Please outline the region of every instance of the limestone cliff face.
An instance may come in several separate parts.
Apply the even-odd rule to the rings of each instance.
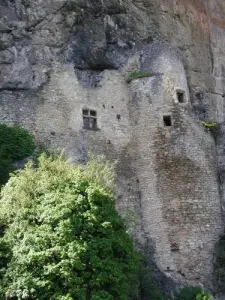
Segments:
[[[129,214],[135,215],[135,221],[131,229],[132,233],[143,245],[153,245],[155,262],[167,279],[180,283],[203,284],[212,290],[212,274],[214,247],[223,228],[222,212],[224,193],[223,164],[224,151],[222,135],[217,150],[213,138],[202,127],[200,120],[224,123],[225,67],[225,4],[222,0],[39,0],[2,0],[0,4],[0,122],[23,125],[33,133],[37,139],[52,147],[62,147],[74,161],[86,161],[88,151],[105,154],[110,159],[118,159],[118,210],[129,219]],[[152,77],[134,80],[129,85],[126,80],[130,73],[137,70],[152,72]],[[95,130],[85,127],[86,122],[93,122],[93,116],[97,121]],[[219,188],[218,172],[222,183]]]
[[[192,96],[192,101],[195,105],[196,110],[210,113],[215,118],[223,121],[224,68],[223,61],[224,53],[225,5],[223,1],[209,0],[194,1],[190,0],[136,0],[90,1],[86,0],[24,1],[20,0],[16,1],[3,0],[0,7],[0,30],[1,34],[0,41],[0,51],[1,77],[0,86],[1,90],[20,89],[24,90],[37,89],[48,80],[51,69],[51,64],[56,60],[74,63],[75,69],[98,73],[107,69],[119,69],[125,62],[127,56],[136,48],[150,43],[156,39],[162,39],[167,41],[172,45],[181,50]]]
[[[192,0],[123,0],[103,1],[73,0],[37,1],[21,0],[15,1],[3,0],[0,7],[1,20],[0,27],[1,36],[0,41],[1,89],[36,89],[47,81],[52,62],[58,59],[74,62],[76,68],[80,70],[99,71],[106,69],[118,69],[125,62],[125,58],[131,50],[138,46],[150,43],[155,39],[164,39],[182,51],[183,58],[189,81],[190,88],[193,93],[193,101],[196,105],[202,102],[209,103],[211,108],[219,108],[219,116],[222,121],[223,86],[224,70],[223,62],[224,50],[224,35],[225,23],[224,19],[225,5],[223,1],[209,0],[196,1]],[[210,104],[209,96],[214,104]]]

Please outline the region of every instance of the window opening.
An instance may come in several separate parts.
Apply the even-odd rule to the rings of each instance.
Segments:
[[[179,103],[185,103],[184,91],[182,91],[178,90],[177,93],[177,99]]]
[[[90,110],[90,115],[92,116],[96,116],[96,111]]]
[[[172,243],[171,246],[171,250],[172,252],[176,252],[179,251],[179,247],[177,243]]]
[[[165,127],[172,126],[172,121],[171,116],[167,115],[168,116],[163,116],[163,120],[164,124]]]
[[[86,129],[97,129],[97,112],[93,110],[84,109],[82,110],[83,116],[83,127]]]

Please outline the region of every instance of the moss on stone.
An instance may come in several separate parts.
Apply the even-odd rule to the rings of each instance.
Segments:
[[[127,79],[127,83],[129,83],[133,80],[140,78],[149,77],[153,76],[153,73],[151,72],[142,72],[136,71],[132,73],[131,73]]]

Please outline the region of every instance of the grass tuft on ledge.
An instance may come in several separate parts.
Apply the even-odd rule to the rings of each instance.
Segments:
[[[203,126],[204,126],[205,130],[211,133],[215,141],[216,143],[220,134],[220,125],[218,123],[210,121],[204,122],[206,121],[200,121]]]
[[[140,78],[149,77],[153,76],[153,73],[151,72],[140,72],[136,71],[132,73],[131,73],[127,79],[127,83],[129,83],[133,80]]]

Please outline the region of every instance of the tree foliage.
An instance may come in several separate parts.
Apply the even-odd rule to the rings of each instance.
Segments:
[[[12,299],[67,300],[106,300],[117,299],[126,300],[137,292],[137,280],[138,256],[133,248],[132,240],[125,231],[123,221],[116,211],[112,191],[110,187],[111,177],[108,185],[103,186],[99,184],[100,178],[95,176],[93,164],[89,163],[86,168],[70,166],[62,157],[53,158],[42,155],[39,160],[39,165],[36,169],[30,162],[24,170],[18,171],[1,191],[0,212],[1,223],[6,227],[4,234],[0,239],[0,258],[4,259],[0,267],[0,289],[2,293],[2,298]],[[105,174],[112,172],[105,167]]]
[[[200,287],[192,286],[187,286],[183,288],[180,291],[175,294],[175,300],[210,300],[212,299],[210,295],[210,294],[205,291],[203,291]]]
[[[33,136],[29,134],[26,130],[21,127],[17,126],[16,127],[8,126],[4,124],[0,124],[0,185],[5,184],[9,177],[9,173],[13,171],[14,167],[13,168],[13,163],[17,160],[21,160],[30,155],[31,155],[34,150],[35,146]]]
[[[151,271],[150,267],[146,266],[144,261],[143,260],[141,265],[140,263],[139,271],[139,275],[140,285],[139,290],[140,288],[139,294],[140,292],[140,299],[145,300],[150,300],[148,299],[155,300],[162,300],[166,299],[162,292],[159,290],[155,283],[155,281],[152,275],[152,271]]]

